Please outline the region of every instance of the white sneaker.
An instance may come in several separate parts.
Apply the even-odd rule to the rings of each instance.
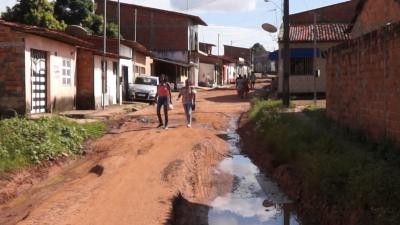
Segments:
[[[164,129],[167,130],[170,128],[167,126],[165,126]]]
[[[190,128],[191,128],[191,124],[187,124],[187,127]]]

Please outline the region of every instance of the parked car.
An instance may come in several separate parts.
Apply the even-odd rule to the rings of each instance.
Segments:
[[[136,78],[133,84],[130,84],[129,91],[130,98],[133,100],[142,100],[146,101],[153,102],[156,100],[155,98],[157,90],[157,86],[159,85],[159,79],[158,77],[145,75],[141,75],[137,77]]]

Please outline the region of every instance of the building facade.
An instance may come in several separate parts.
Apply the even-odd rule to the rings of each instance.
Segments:
[[[382,14],[386,19],[371,17],[376,14],[379,6],[381,11],[384,5],[399,9],[400,1],[391,0],[391,2],[383,0],[359,1],[358,10],[353,20],[354,24],[352,32],[353,40],[330,49],[327,64],[327,113],[329,117],[344,126],[364,132],[371,140],[380,141],[384,139],[392,140],[399,145],[400,141],[400,100],[399,96],[400,84],[400,78],[399,74],[400,68],[400,19],[397,14]]]
[[[346,32],[353,17],[356,4],[355,1],[348,1],[346,2],[337,4],[295,14],[289,15],[290,25],[290,30],[289,34],[290,42],[290,67],[289,84],[290,93],[294,95],[307,95],[316,92],[321,95],[325,95],[326,89],[326,53],[328,49],[350,39],[350,35]],[[278,92],[281,93],[283,86],[283,54],[279,54],[278,82],[279,80]],[[282,53],[283,45],[282,41],[283,33],[283,29],[281,29],[279,35],[279,53]],[[314,28],[314,15],[316,19],[316,25]],[[316,71],[319,71],[319,77],[316,77]],[[316,29],[316,35],[314,38],[314,29]],[[316,44],[313,43],[316,38]]]
[[[77,49],[77,45],[84,46],[90,44],[86,42],[61,32],[15,23],[0,21],[0,90],[0,111],[9,110],[14,110],[19,114],[49,113],[74,109],[76,106],[76,81],[77,75],[76,71]]]
[[[187,14],[146,7],[131,4],[121,3],[121,21],[125,21],[121,25],[121,30],[122,36],[126,39],[142,43],[145,47],[151,51],[154,56],[154,75],[166,74],[171,82],[175,84],[182,83],[186,79],[191,79],[193,83],[197,84],[198,80],[199,62],[198,54],[199,50],[198,37],[198,25],[208,25],[199,17]],[[107,1],[107,21],[117,23],[118,19],[117,14],[117,2],[111,1]],[[104,0],[96,0],[97,6],[96,14],[104,15]]]

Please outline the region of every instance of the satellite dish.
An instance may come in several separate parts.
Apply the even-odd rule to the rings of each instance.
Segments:
[[[264,23],[262,26],[263,29],[268,32],[273,33],[277,32],[278,31],[277,27],[276,27],[273,25],[268,23]]]
[[[82,26],[74,25],[68,25],[66,29],[65,30],[66,33],[72,36],[80,37],[84,37],[88,35],[88,31],[84,28]]]

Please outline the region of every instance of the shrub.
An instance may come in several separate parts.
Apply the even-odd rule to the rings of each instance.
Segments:
[[[343,210],[350,209],[364,209],[365,213],[364,221],[359,222],[364,225],[371,224],[377,225],[390,224],[396,224],[400,222],[400,167],[400,155],[388,140],[378,144],[369,142],[360,132],[355,132],[342,128],[326,117],[324,110],[310,107],[305,109],[303,113],[293,113],[283,112],[278,103],[254,100],[250,114],[251,120],[257,124],[257,132],[265,141],[268,146],[273,146],[273,152],[281,163],[289,163],[295,166],[303,176],[303,188],[315,193],[332,204],[337,204],[343,206]]]
[[[26,166],[30,164],[39,163],[44,160],[53,160],[62,155],[75,155],[83,153],[81,143],[88,138],[95,138],[100,136],[104,133],[105,125],[101,123],[79,124],[60,117],[53,117],[51,118],[45,118],[37,120],[31,120],[24,118],[15,118],[0,121],[0,173],[8,172]]]

